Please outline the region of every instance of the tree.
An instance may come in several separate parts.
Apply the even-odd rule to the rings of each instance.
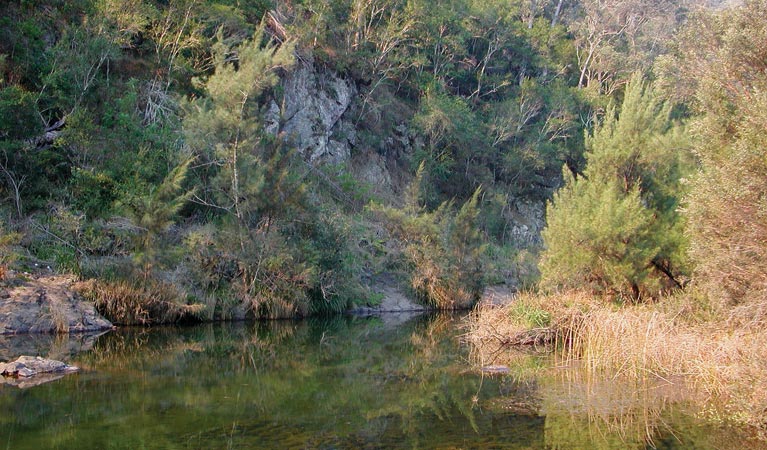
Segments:
[[[279,45],[273,42],[264,43],[263,25],[252,38],[231,51],[224,46],[220,34],[218,45],[214,48],[216,61],[215,72],[203,84],[208,95],[188,103],[184,126],[188,145],[195,154],[199,155],[202,163],[214,166],[217,170],[213,172],[214,180],[196,201],[233,214],[240,226],[247,227],[255,207],[255,195],[262,190],[263,174],[259,173],[260,163],[271,155],[259,155],[259,146],[266,137],[260,121],[258,97],[278,83],[277,70],[289,68],[294,62],[293,47],[290,43]]]
[[[681,276],[686,272],[684,253],[686,244],[683,233],[684,222],[677,211],[682,192],[681,182],[689,156],[686,139],[670,119],[670,108],[662,104],[639,76],[635,75],[628,84],[619,117],[611,107],[603,123],[586,139],[587,163],[583,176],[576,178],[565,171],[565,186],[557,192],[547,208],[547,226],[543,233],[546,249],[543,254],[541,267],[544,285],[552,287],[578,287],[585,285],[598,292],[612,292],[638,299],[643,296],[653,296],[665,288],[682,286]]]
[[[131,195],[123,200],[123,204],[133,225],[139,229],[139,260],[145,267],[147,273],[155,259],[157,252],[156,237],[174,223],[175,217],[187,201],[191,198],[193,191],[184,191],[183,186],[192,158],[173,168],[159,186],[151,186],[146,193],[139,195]]]
[[[693,179],[685,210],[688,219],[692,258],[696,264],[696,282],[710,294],[711,298],[731,304],[749,303],[761,305],[767,297],[767,239],[767,138],[764,132],[767,115],[767,27],[763,18],[767,13],[767,0],[753,0],[735,8],[699,14],[680,35],[676,53],[664,68],[680,67],[681,71],[666,70],[665,80],[671,91],[683,94],[697,114],[692,127],[695,134],[695,150],[700,159],[700,170]]]
[[[434,181],[442,192],[452,196],[466,198],[482,183],[488,181],[487,162],[489,148],[486,138],[482,134],[483,125],[463,99],[457,96],[453,96],[435,87],[428,90],[421,100],[420,108],[414,118],[414,123],[428,139],[427,154],[420,155]]]
[[[579,3],[578,16],[569,26],[575,37],[579,72],[578,87],[592,87],[598,92],[610,94],[627,82],[632,72],[643,69],[657,56],[665,51],[665,44],[671,40],[671,34],[676,27],[678,3],[667,0],[584,0]]]
[[[458,309],[473,306],[480,298],[484,289],[483,264],[485,247],[477,225],[481,190],[477,189],[457,212],[452,201],[444,202],[431,212],[423,206],[421,194],[425,171],[422,163],[413,182],[408,186],[406,204],[401,208],[388,207],[372,203],[369,208],[380,217],[387,228],[403,245],[403,252],[410,266],[409,283],[416,295],[425,303],[441,309]]]
[[[545,287],[560,286],[568,288],[586,286],[597,292],[612,292],[637,298],[649,274],[649,262],[659,250],[653,243],[651,231],[652,214],[643,206],[639,190],[635,187],[626,193],[616,180],[592,181],[581,178],[577,180],[568,171],[564,171],[565,185],[548,205],[547,226],[543,233],[546,249],[542,257],[541,270]]]

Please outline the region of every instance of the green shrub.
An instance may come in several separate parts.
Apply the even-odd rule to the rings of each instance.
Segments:
[[[659,101],[638,74],[627,86],[620,116],[611,108],[603,123],[595,128],[592,135],[587,138],[587,165],[583,175],[576,178],[564,167],[565,186],[555,194],[547,209],[547,226],[543,233],[545,248],[542,257],[541,269],[543,286],[555,288],[577,288],[586,286],[595,291],[613,293],[636,300],[642,297],[653,297],[670,288],[681,287],[680,280],[687,270],[685,253],[687,243],[683,232],[684,222],[678,211],[679,201],[683,194],[682,178],[689,170],[690,153],[688,140],[670,119],[670,108]]]
[[[116,185],[114,181],[106,174],[75,168],[70,181],[70,189],[73,207],[83,212],[91,219],[103,217],[110,213],[114,202],[117,198]]]
[[[404,208],[396,208],[373,204],[369,207],[400,242],[409,265],[410,285],[419,299],[424,303],[440,309],[459,309],[473,306],[480,298],[485,287],[484,264],[485,246],[477,225],[479,190],[456,212],[451,202],[444,203],[434,211],[428,212],[419,206],[420,188],[424,171],[422,165],[409,189],[408,201]]]

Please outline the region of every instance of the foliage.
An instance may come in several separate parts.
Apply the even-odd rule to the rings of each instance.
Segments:
[[[658,250],[653,241],[650,230],[652,217],[649,211],[643,207],[639,191],[635,188],[625,194],[615,183],[600,183],[584,179],[576,180],[566,173],[566,186],[554,196],[547,213],[547,227],[543,233],[546,249],[542,256],[541,268],[544,286],[565,286],[569,287],[586,284],[599,291],[613,290],[620,294],[631,295],[636,298],[649,273],[647,265]]]
[[[765,74],[765,48],[763,44],[767,31],[760,17],[767,12],[767,3],[763,1],[748,1],[743,6],[717,12],[701,13],[680,36],[677,53],[666,63],[665,80],[668,86],[685,95],[698,115],[693,127],[696,139],[695,150],[701,161],[700,171],[692,182],[685,209],[688,217],[691,240],[691,255],[696,263],[697,282],[707,290],[712,297],[731,304],[748,303],[763,304],[767,290],[767,280],[763,268],[767,260],[767,249],[763,237],[767,229],[765,197],[767,193],[767,142],[764,131],[767,81]],[[684,69],[680,74],[669,73],[669,63]]]
[[[236,47],[236,65],[231,62],[231,52],[218,37],[215,72],[202,83],[207,95],[187,104],[184,126],[187,143],[206,169],[197,173],[201,179],[209,179],[194,201],[221,216],[219,226],[226,233],[212,240],[213,249],[194,245],[193,252],[199,255],[197,271],[203,274],[206,291],[225,289],[246,305],[255,317],[280,318],[341,312],[355,301],[357,273],[348,253],[347,240],[337,221],[325,215],[332,208],[318,203],[306,193],[314,180],[309,179],[310,170],[293,150],[286,147],[283,141],[264,132],[260,114],[262,105],[279,79],[277,75],[294,64],[293,47],[291,43],[279,43],[265,37],[263,25],[253,38]]]
[[[220,33],[215,49],[215,72],[203,82],[207,95],[188,103],[184,125],[187,145],[200,160],[202,166],[211,166],[211,176],[213,180],[200,195],[203,203],[233,214],[242,227],[254,226],[261,219],[256,210],[259,206],[259,194],[263,192],[265,174],[261,172],[261,162],[273,157],[278,159],[282,153],[278,148],[271,155],[261,148],[264,137],[258,117],[259,97],[278,83],[277,71],[293,64],[293,48],[290,44],[278,45],[273,42],[262,43],[264,36],[262,27],[254,37],[235,49],[237,66],[233,62]],[[272,165],[278,166],[280,162],[275,160]]]
[[[423,155],[423,160],[433,183],[437,184],[439,191],[451,197],[455,196],[464,197],[484,182],[489,181],[489,175],[485,166],[482,162],[483,157],[481,150],[488,148],[481,133],[482,127],[475,114],[461,98],[430,90],[422,98],[420,108],[414,119],[415,124],[428,139],[427,149],[429,154]]]
[[[726,219],[710,212],[733,201],[754,214],[732,223],[730,229],[744,231],[736,242],[755,241],[760,229],[744,232],[747,223],[761,223],[759,168],[758,140],[759,113],[755,109],[751,131],[744,104],[761,105],[756,90],[760,68],[759,24],[741,14],[697,15],[692,26],[707,30],[698,49],[690,27],[664,60],[671,34],[688,17],[685,9],[672,2],[410,0],[302,0],[293,2],[214,0],[55,0],[0,3],[0,195],[14,205],[19,220],[34,215],[39,226],[23,244],[34,253],[78,272],[103,256],[139,260],[147,277],[163,280],[173,273],[198,273],[201,282],[185,281],[205,299],[217,293],[252,304],[265,316],[338,312],[359,297],[371,250],[360,248],[361,230],[377,219],[353,216],[367,196],[350,163],[331,170],[309,164],[283,137],[266,134],[262,118],[268,105],[282,102],[281,80],[299,65],[334,71],[359,92],[342,119],[361,137],[352,148],[353,158],[376,151],[395,186],[375,190],[391,228],[419,277],[413,278],[424,298],[450,298],[446,280],[459,272],[465,301],[476,296],[479,261],[492,256],[496,280],[534,280],[536,248],[506,248],[515,219],[508,206],[518,199],[547,199],[560,183],[563,164],[567,186],[555,197],[554,206],[586,219],[595,207],[606,216],[558,233],[564,250],[569,232],[584,234],[594,244],[582,253],[561,251],[562,263],[579,266],[551,283],[570,285],[584,279],[598,289],[648,296],[685,281],[690,271],[685,258],[685,223],[677,212],[684,178],[694,165],[669,110],[626,84],[630,73],[648,69],[658,56],[662,85],[678,87],[676,98],[687,103],[672,112],[709,111],[697,124],[705,173],[693,183],[688,210],[692,219],[693,253],[703,275],[724,267],[741,267],[734,256],[703,264],[713,230],[703,225]],[[409,206],[398,208],[401,185],[422,162],[428,182],[419,186]],[[740,298],[737,286],[762,283],[757,273],[729,274],[733,282],[718,283]],[[183,238],[197,228],[218,230],[206,246]],[[59,210],[78,218],[77,231],[58,229]],[[182,160],[187,184],[196,187],[192,193],[173,185]],[[605,106],[615,101],[643,105],[616,111]],[[745,252],[755,266],[761,258],[757,244]],[[216,259],[212,267],[196,256],[182,257],[188,251]],[[685,67],[675,79],[662,69],[671,60],[671,69]],[[590,275],[587,265],[596,258],[606,264]],[[728,31],[728,19],[754,33]],[[164,232],[179,218],[178,234]],[[720,74],[711,66],[719,61],[727,68]],[[114,219],[115,214],[129,216],[131,223]],[[59,235],[69,246],[38,229]],[[747,7],[761,13],[758,1]]]
[[[98,218],[106,216],[112,210],[112,205],[117,198],[117,188],[113,179],[104,173],[96,173],[81,169],[74,169],[75,171],[70,181],[72,201],[74,207],[82,211],[91,218]]]
[[[33,93],[27,91],[16,85],[4,87],[0,83],[0,138],[4,139],[17,139],[24,138],[37,133],[41,131],[37,117],[37,113],[35,105]]]
[[[0,281],[4,280],[7,272],[8,266],[15,258],[14,252],[9,248],[13,245],[17,244],[20,237],[19,233],[8,232],[4,223],[0,220]]]
[[[193,191],[184,191],[183,184],[192,159],[189,159],[173,169],[158,186],[149,187],[148,192],[138,195],[129,195],[121,200],[123,208],[127,212],[132,223],[139,231],[139,244],[137,250],[137,255],[140,263],[149,269],[154,261],[156,253],[158,249],[156,241],[158,235],[172,225],[177,214],[192,195]]]
[[[409,202],[402,208],[388,207],[372,203],[368,208],[380,217],[384,224],[404,245],[404,252],[411,267],[410,286],[423,303],[442,309],[457,309],[470,307],[479,300],[484,288],[483,257],[485,247],[476,223],[479,212],[478,205],[481,192],[478,188],[470,199],[456,212],[451,201],[444,203],[431,212],[421,206],[419,194],[425,168],[422,164],[415,179],[410,186]]]
[[[604,122],[587,139],[587,165],[582,177],[576,178],[565,170],[565,185],[554,197],[547,210],[547,227],[543,234],[546,247],[541,264],[544,286],[574,288],[583,284],[599,292],[613,292],[636,299],[642,296],[654,296],[665,287],[680,287],[679,278],[685,266],[685,240],[683,234],[684,223],[676,210],[682,193],[681,179],[685,172],[686,142],[669,118],[669,109],[658,102],[653,93],[638,76],[628,85],[619,117],[611,108]]]

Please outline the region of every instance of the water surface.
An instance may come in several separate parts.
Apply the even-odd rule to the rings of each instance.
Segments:
[[[15,449],[83,449],[312,448],[329,449],[368,448],[501,448],[505,449],[574,448],[733,448],[733,432],[703,422],[680,406],[667,402],[649,409],[621,398],[606,398],[595,408],[587,405],[591,387],[580,388],[578,379],[566,381],[535,377],[549,362],[545,356],[526,355],[508,374],[484,375],[471,360],[468,348],[460,343],[460,320],[456,316],[438,316],[366,318],[345,317],[323,320],[224,324],[120,330],[99,337],[91,349],[72,356],[69,362],[82,368],[82,372],[45,385],[24,389],[0,385],[0,447]]]

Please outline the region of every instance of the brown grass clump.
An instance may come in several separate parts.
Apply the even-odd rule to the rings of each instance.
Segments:
[[[471,291],[466,285],[459,280],[446,275],[443,270],[433,261],[423,258],[413,257],[416,265],[410,281],[411,287],[416,294],[424,303],[429,304],[441,310],[450,310],[467,309],[476,303],[476,293]]]
[[[482,305],[475,310],[470,321],[468,337],[471,342],[480,347],[489,347],[511,345],[543,345],[544,349],[551,349],[555,343],[566,344],[570,339],[572,330],[582,322],[584,313],[595,306],[595,299],[591,296],[581,292],[572,291],[558,296],[541,296],[530,293],[519,293],[512,302],[504,306]]]
[[[671,298],[662,303],[618,306],[577,291],[554,295],[521,294],[510,304],[500,308],[484,307],[477,310],[471,320],[467,337],[479,350],[481,360],[486,361],[503,346],[524,344],[520,338],[532,333],[545,334],[559,366],[578,366],[592,380],[617,379],[630,380],[642,386],[660,380],[675,384],[681,383],[693,393],[703,416],[713,421],[736,423],[752,427],[767,439],[767,345],[766,308],[757,305],[726,311],[712,310],[692,297]]]
[[[145,282],[121,280],[111,281],[91,280],[77,284],[76,288],[83,296],[93,301],[98,311],[113,323],[121,325],[145,325],[177,322],[189,319],[196,319],[205,307],[200,304],[186,304],[182,302],[180,293],[173,286],[166,283],[150,281]]]

